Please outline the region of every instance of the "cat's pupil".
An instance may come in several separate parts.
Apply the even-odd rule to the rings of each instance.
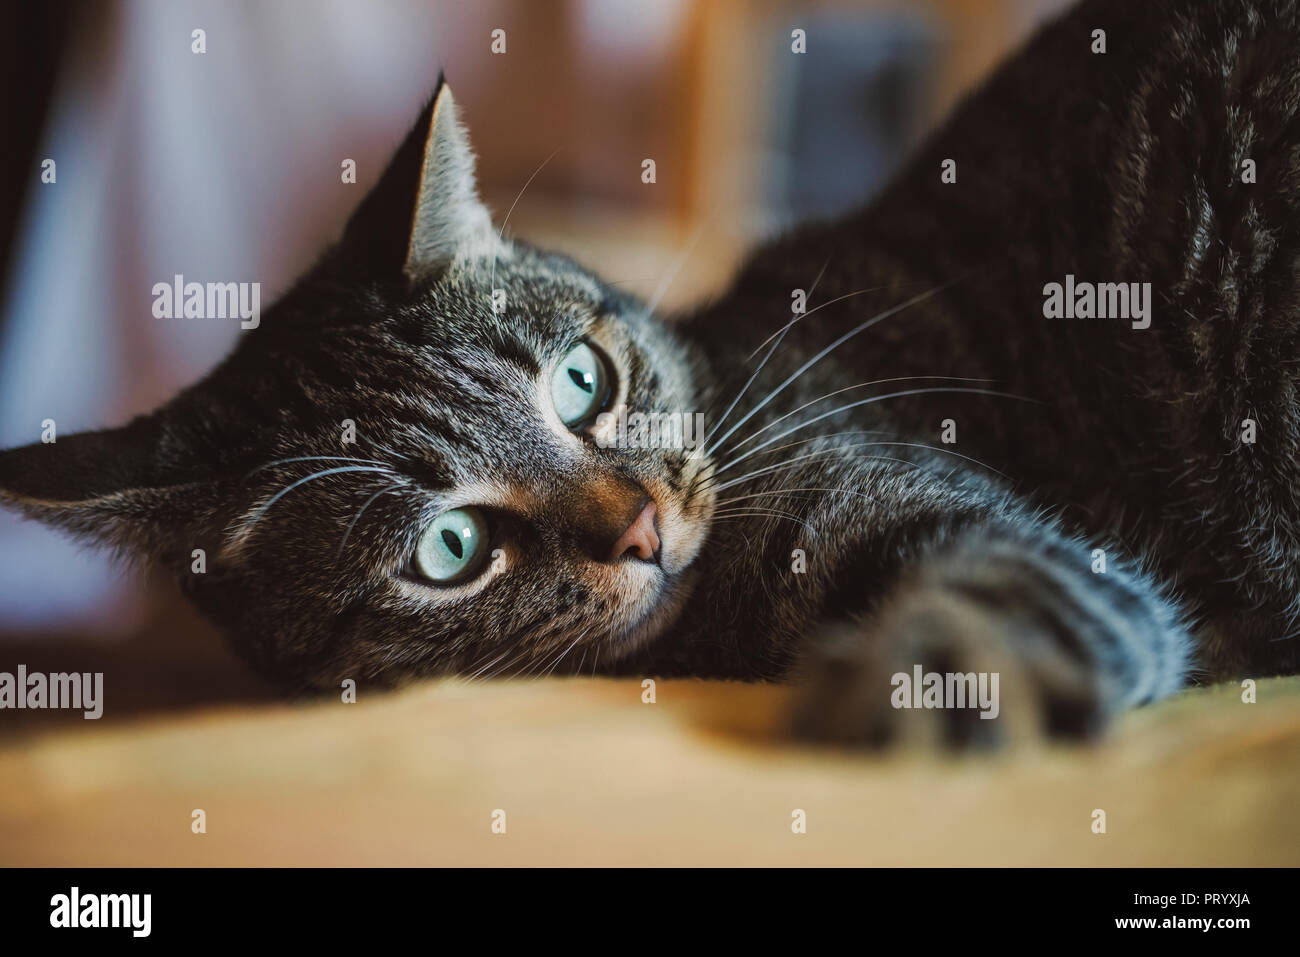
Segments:
[[[581,372],[573,368],[568,368],[568,374],[572,381],[580,388],[589,393],[593,393],[593,378],[590,374]]]
[[[458,560],[464,557],[463,545],[460,537],[450,530],[444,529],[441,533],[443,540],[447,547]]]

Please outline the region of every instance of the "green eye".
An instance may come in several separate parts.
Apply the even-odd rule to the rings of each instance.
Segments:
[[[567,427],[574,428],[583,424],[602,411],[609,397],[610,376],[604,359],[585,343],[578,343],[557,366],[551,381],[551,394],[554,410]]]
[[[469,579],[481,568],[488,554],[488,525],[481,512],[474,508],[457,508],[443,513],[431,521],[422,534],[417,546],[414,563],[417,571],[433,583],[453,583]]]

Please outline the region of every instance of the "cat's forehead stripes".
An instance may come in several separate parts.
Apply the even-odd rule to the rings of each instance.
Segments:
[[[500,330],[493,343],[493,354],[502,361],[512,364],[529,377],[535,377],[541,375],[542,367],[537,355],[537,350],[526,343],[519,337],[510,331]]]

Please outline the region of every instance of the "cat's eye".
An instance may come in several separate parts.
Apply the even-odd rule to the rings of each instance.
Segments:
[[[564,424],[572,429],[586,424],[605,408],[611,389],[611,376],[605,359],[587,344],[580,342],[572,348],[556,368],[551,380],[551,398],[556,413]]]
[[[489,553],[489,531],[486,519],[477,508],[467,507],[448,510],[432,520],[421,535],[414,559],[415,570],[429,581],[440,584],[450,584],[464,581],[474,576],[482,567]]]

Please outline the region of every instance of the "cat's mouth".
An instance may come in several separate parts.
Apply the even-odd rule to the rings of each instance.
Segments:
[[[626,656],[650,643],[672,625],[676,619],[689,592],[688,579],[694,577],[687,574],[671,577],[660,572],[652,594],[647,591],[639,614],[627,621],[609,636],[614,659]]]
[[[699,460],[684,486],[675,490],[662,480],[652,479],[644,483],[656,506],[656,531],[660,540],[659,563],[666,577],[673,578],[680,575],[689,568],[698,556],[706,538],[715,506],[716,496],[711,484],[712,467],[708,460]]]
[[[701,464],[683,491],[674,491],[666,483],[652,479],[645,481],[645,488],[650,493],[653,512],[653,539],[647,538],[646,544],[655,544],[656,562],[626,562],[614,572],[620,580],[610,583],[624,609],[620,625],[612,630],[611,637],[616,655],[625,655],[650,642],[672,624],[689,594],[695,578],[693,566],[705,541],[716,497],[707,484],[710,468],[706,462]]]

